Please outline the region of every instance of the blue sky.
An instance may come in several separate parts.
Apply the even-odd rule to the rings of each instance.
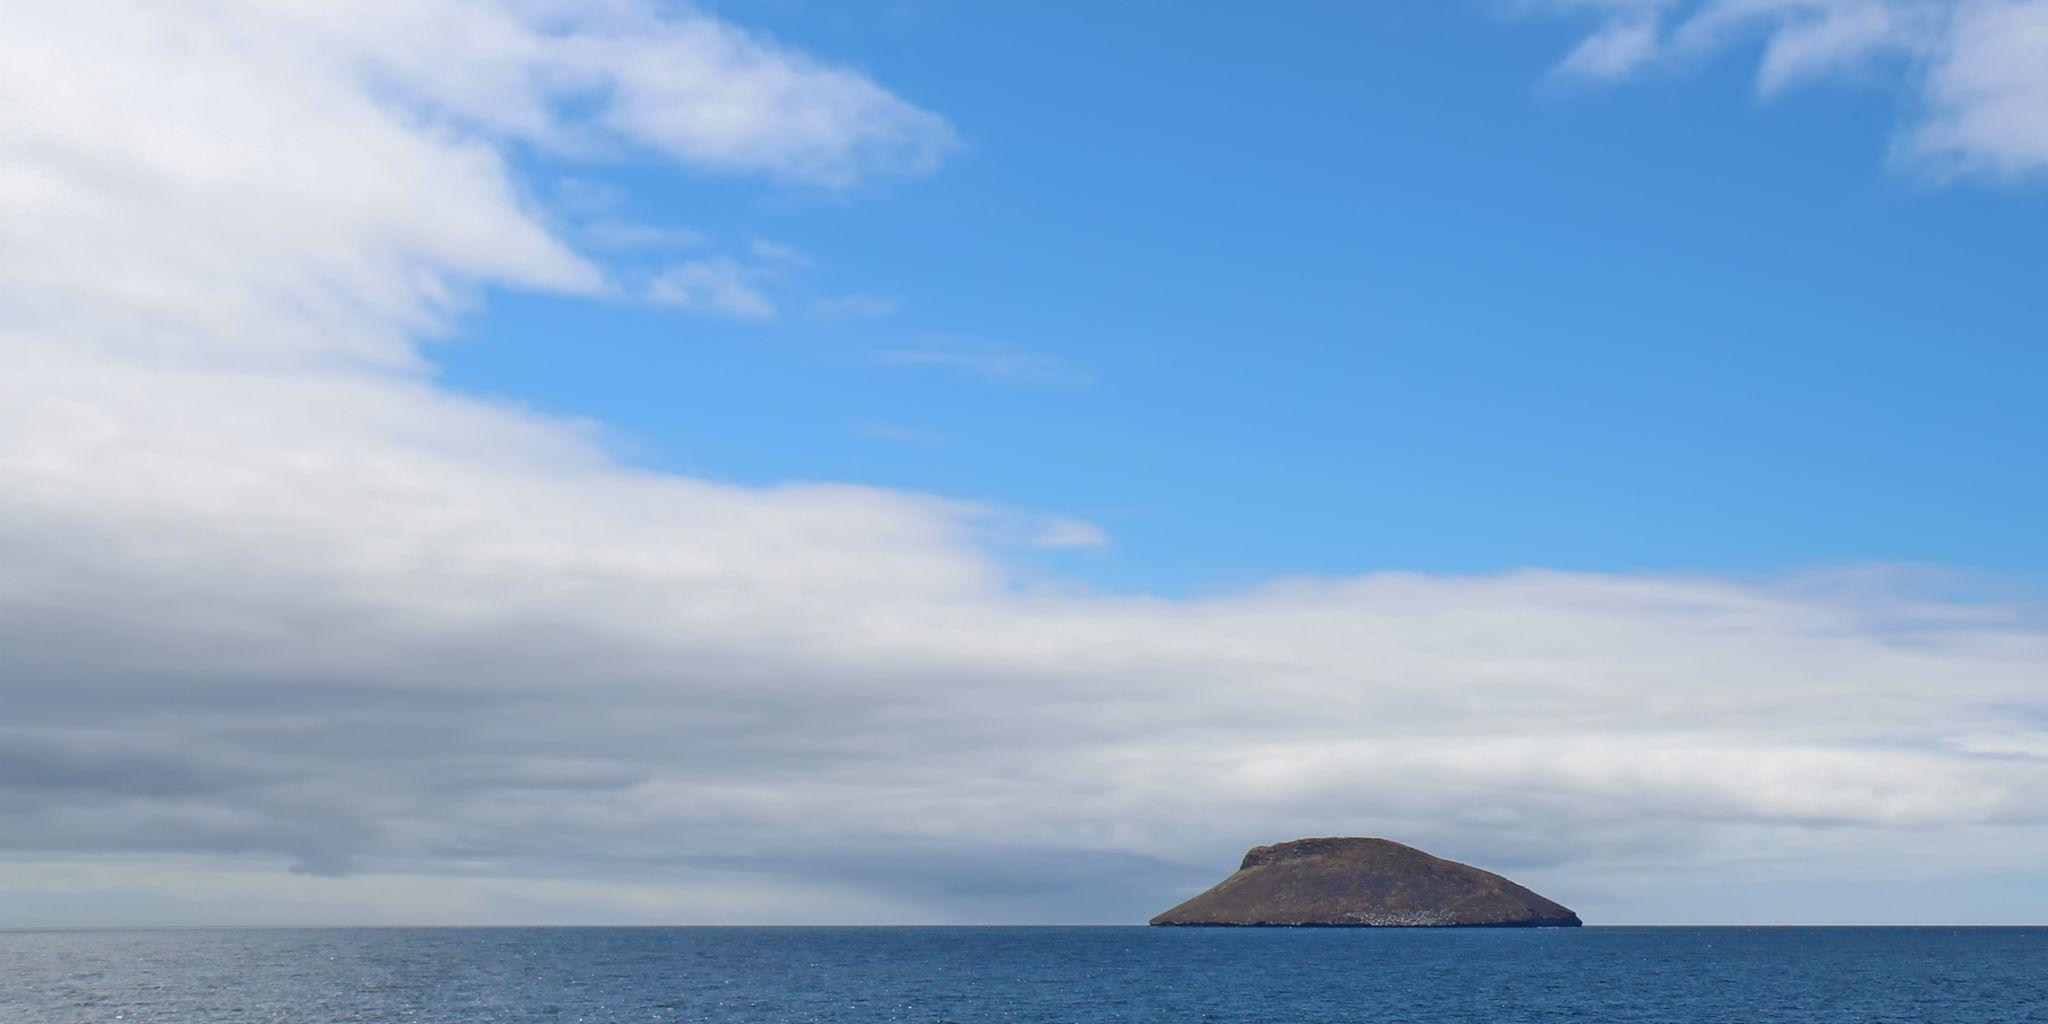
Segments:
[[[2048,481],[2029,462],[2048,443],[2038,287],[2048,208],[2033,182],[1953,181],[1891,157],[1904,89],[1894,68],[1760,98],[1748,60],[1707,60],[1622,85],[1558,80],[1551,71],[1589,20],[1525,16],[1480,4],[1369,5],[1261,19],[1222,5],[1176,6],[1166,46],[1158,7],[892,4],[734,4],[726,12],[802,48],[834,54],[951,120],[962,142],[935,172],[832,189],[682,172],[655,161],[566,166],[530,156],[534,177],[616,189],[608,217],[702,233],[698,245],[609,255],[622,264],[769,241],[802,254],[772,268],[776,316],[766,323],[570,296],[496,295],[432,356],[453,387],[598,421],[629,461],[744,483],[815,480],[879,483],[1098,523],[1113,543],[1050,558],[1048,571],[1114,590],[1201,594],[1277,575],[1404,569],[1467,573],[1526,566],[1611,571],[1779,572],[1817,565],[1905,562],[2039,581]]]

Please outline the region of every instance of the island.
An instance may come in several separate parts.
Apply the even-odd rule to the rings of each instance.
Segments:
[[[1252,848],[1236,872],[1210,889],[1150,920],[1152,926],[1439,927],[1578,927],[1582,922],[1571,910],[1501,876],[1382,838],[1329,837],[1304,839]]]

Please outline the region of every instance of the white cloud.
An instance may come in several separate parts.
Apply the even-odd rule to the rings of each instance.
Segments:
[[[353,72],[376,93],[438,123],[573,149],[619,143],[650,149],[698,167],[828,186],[848,185],[867,174],[926,172],[956,143],[945,119],[914,106],[854,71],[820,62],[684,5],[618,0],[597,3],[371,0],[340,6],[295,0],[231,0],[208,10],[208,30],[240,28],[264,40],[266,48],[289,42],[304,57]],[[150,6],[119,2],[133,11]]]
[[[590,292],[603,287],[599,271],[544,230],[507,167],[500,143],[513,138],[570,148],[615,142],[648,146],[715,168],[839,186],[871,171],[923,169],[951,138],[943,120],[909,106],[860,76],[788,52],[697,13],[660,14],[638,2],[570,7],[443,0],[336,4],[240,0],[197,7],[117,0],[72,4],[31,4],[9,12],[0,87],[10,114],[0,126],[0,202],[15,214],[0,224],[0,273],[12,284],[2,326],[90,345],[190,358],[257,360],[313,349],[334,357],[390,364],[413,360],[409,334],[433,328],[474,280]],[[571,116],[595,104],[596,118]]]
[[[744,261],[720,254],[678,263],[654,275],[641,290],[641,298],[654,304],[741,320],[764,321],[777,317],[777,304],[767,286],[788,273],[809,270],[815,265],[808,255],[792,247],[756,237],[748,241],[745,250],[749,258]]]
[[[1658,25],[1653,15],[1635,17],[1618,17],[1611,20],[1576,46],[1558,66],[1558,73],[1567,77],[1614,78],[1631,73],[1656,57],[1659,49]]]
[[[1906,579],[1755,582],[1556,573],[1290,581],[1200,600],[1078,595],[1017,580],[1003,565],[1008,543],[1099,541],[1089,528],[898,491],[822,484],[746,488],[632,469],[610,460],[581,427],[445,392],[419,371],[414,345],[479,283],[597,291],[601,276],[545,228],[503,154],[518,139],[571,148],[621,134],[701,165],[838,184],[885,163],[919,167],[940,124],[870,84],[706,19],[617,2],[574,16],[478,2],[130,4],[19,5],[0,49],[0,697],[0,848],[10,860],[0,910],[10,921],[196,920],[209,893],[250,894],[318,920],[1136,918],[1209,879],[1250,842],[1318,832],[1382,832],[1508,869],[1590,914],[1660,916],[1674,875],[1733,889],[1773,879],[2036,870],[2048,822],[2048,761],[1985,754],[1954,737],[2032,736],[2048,713],[2048,636],[2034,607],[1928,600]],[[596,51],[633,65],[607,87]]]
[[[758,285],[765,275],[760,269],[744,266],[727,257],[713,257],[677,264],[658,275],[646,286],[645,297],[656,304],[748,320],[765,320],[774,318],[775,308],[772,298]]]
[[[1106,547],[1109,543],[1108,535],[1098,526],[1084,521],[1060,518],[1045,524],[1033,537],[1033,546],[1050,550],[1093,548]]]
[[[1548,3],[1554,9],[1602,11],[1602,24],[1559,64],[1558,73],[1576,78],[1621,78],[1661,59],[1696,58],[1752,36],[1763,37],[1757,88],[1769,96],[1801,81],[1883,65],[1910,79],[1918,95],[1899,138],[1898,153],[1943,173],[1975,173],[2005,178],[2048,170],[2048,0],[1699,0],[1667,3]]]
[[[905,102],[858,73],[822,64],[773,45],[731,25],[707,17],[655,18],[634,6],[632,15],[564,39],[560,68],[606,94],[601,119],[613,131],[685,162],[733,171],[764,171],[778,177],[835,185],[850,184],[860,175],[881,171],[914,173],[929,170],[957,143],[945,120]]]
[[[748,253],[757,261],[764,265],[789,267],[801,269],[811,268],[815,265],[810,256],[797,248],[770,240],[757,237],[749,240]]]
[[[2048,167],[2048,2],[2023,3],[1972,3],[1957,16],[1945,44],[1934,56],[1925,87],[1931,111],[1905,140],[1908,151],[1953,169],[2011,176],[2038,172]]]

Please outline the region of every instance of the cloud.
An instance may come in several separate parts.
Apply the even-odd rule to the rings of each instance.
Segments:
[[[1653,16],[1615,17],[1575,47],[1558,66],[1557,73],[1563,76],[1604,79],[1621,77],[1634,71],[1656,57],[1659,47],[1658,25]]]
[[[788,274],[812,269],[815,265],[808,255],[787,245],[756,238],[746,244],[747,261],[721,255],[691,260],[671,266],[651,277],[640,294],[643,299],[654,304],[742,320],[763,321],[776,318],[777,304],[766,285]]]
[[[1088,522],[1069,519],[1055,519],[1042,527],[1033,537],[1032,544],[1042,549],[1053,550],[1095,548],[1104,547],[1109,544],[1109,537],[1100,527]]]
[[[2048,0],[1703,0],[1665,3],[1548,3],[1557,10],[1602,12],[1600,26],[1563,59],[1556,72],[1569,78],[1612,79],[1624,77],[1660,60],[1694,59],[1758,35],[1764,40],[1757,81],[1759,92],[1769,96],[1803,81],[1885,65],[1910,80],[1916,96],[1896,144],[1899,156],[1944,174],[1974,174],[2002,179],[2037,174],[2048,168]]]
[[[1951,741],[1961,749],[1971,753],[2048,759],[2048,731],[2010,734],[1979,734],[1956,737]]]
[[[211,29],[239,28],[262,40],[265,53],[223,54],[266,60],[290,51],[358,78],[369,100],[400,104],[406,115],[455,130],[478,131],[573,151],[618,144],[645,149],[703,169],[839,188],[874,174],[916,174],[931,170],[957,142],[947,121],[896,96],[858,72],[819,61],[687,6],[622,0],[585,4],[372,0],[342,8],[267,0],[235,0],[210,13]],[[187,30],[166,15],[139,21],[176,33]],[[150,5],[105,0],[110,6],[142,11]],[[192,37],[217,35],[235,47],[234,37],[208,30]]]
[[[344,6],[242,0],[195,8],[101,0],[13,11],[0,79],[11,113],[0,129],[0,202],[15,214],[0,229],[0,273],[12,284],[4,327],[73,344],[183,359],[271,361],[285,354],[417,365],[411,341],[459,308],[474,281],[588,293],[605,288],[602,272],[546,230],[504,155],[518,141],[572,151],[606,145],[646,146],[708,168],[838,187],[867,174],[923,170],[944,149],[951,130],[856,74],[817,63],[689,10],[667,15],[633,1],[581,6],[383,0]]]
[[[1672,878],[1728,890],[1782,879],[2033,872],[2048,829],[2048,761],[2015,755],[2048,721],[2048,630],[2033,605],[1931,598],[1906,574],[1756,581],[1555,573],[1292,580],[1201,599],[1075,594],[1012,572],[1015,546],[1098,542],[1082,525],[885,488],[812,484],[751,488],[635,469],[610,459],[585,427],[444,391],[415,350],[484,285],[602,292],[605,276],[548,229],[506,153],[527,144],[604,157],[602,140],[650,146],[697,167],[832,184],[924,166],[944,124],[867,82],[700,15],[616,2],[587,10],[446,0],[358,5],[100,3],[21,6],[0,48],[0,498],[0,914],[15,922],[249,920],[1135,920],[1201,885],[1252,842],[1323,832],[1385,833],[1507,869],[1596,917],[1672,915]]]
[[[825,65],[707,16],[659,17],[637,4],[626,4],[624,14],[562,37],[554,66],[571,81],[603,97],[598,120],[614,133],[688,163],[736,172],[763,172],[786,179],[841,187],[873,173],[921,173],[932,169],[958,142],[946,120],[896,97],[857,72]]]
[[[1958,13],[1944,46],[1935,55],[1925,83],[1930,112],[1903,142],[1910,152],[1959,171],[1975,171],[2010,177],[2038,173],[2048,166],[2048,1],[2027,3],[1973,4]]]
[[[816,265],[810,256],[797,248],[770,240],[756,237],[749,240],[748,251],[753,259],[764,265],[807,269]]]
[[[766,320],[775,317],[775,303],[757,283],[766,276],[761,269],[744,266],[726,257],[714,257],[678,264],[657,275],[648,285],[644,293],[647,300],[656,304],[746,320]]]

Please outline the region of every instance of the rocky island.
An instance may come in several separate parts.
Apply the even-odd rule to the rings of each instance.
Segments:
[[[1384,838],[1308,838],[1251,849],[1236,872],[1210,889],[1150,920],[1156,926],[1512,927],[1575,927],[1582,924],[1575,912],[1497,874],[1435,856]]]

